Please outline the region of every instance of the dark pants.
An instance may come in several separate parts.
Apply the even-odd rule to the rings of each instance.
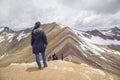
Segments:
[[[39,53],[36,53],[35,56],[38,67],[41,68],[40,57],[39,58]],[[47,67],[46,58],[45,52],[43,53],[41,53],[44,66],[45,67]]]

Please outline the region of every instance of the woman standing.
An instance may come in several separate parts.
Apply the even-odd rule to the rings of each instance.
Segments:
[[[44,30],[42,30],[40,22],[36,22],[31,34],[31,42],[32,50],[35,55],[36,61],[39,69],[41,69],[41,65],[39,55],[39,53],[41,53],[44,66],[45,67],[47,67],[46,58],[45,50],[47,46],[48,42],[47,43],[47,38],[45,33]]]

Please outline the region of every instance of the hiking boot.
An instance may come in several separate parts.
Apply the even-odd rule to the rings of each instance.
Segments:
[[[43,67],[45,68],[49,66],[47,66],[47,65]]]
[[[41,69],[41,67],[38,67],[38,69]]]

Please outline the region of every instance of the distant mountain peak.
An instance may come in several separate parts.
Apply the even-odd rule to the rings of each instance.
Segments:
[[[87,33],[95,36],[99,35],[103,35],[99,30],[95,29],[95,30],[85,32]]]
[[[115,27],[110,30],[120,30],[118,27]]]
[[[111,28],[111,30],[120,30],[119,28],[115,26],[116,27]]]
[[[1,31],[9,33],[11,33],[15,31],[13,30],[8,27],[1,27],[1,29],[0,27]]]
[[[115,28],[112,28],[108,31],[113,33],[116,34],[120,34],[120,29],[117,27],[113,27]]]

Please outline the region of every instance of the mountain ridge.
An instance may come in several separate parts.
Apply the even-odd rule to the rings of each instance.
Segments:
[[[116,41],[116,45],[115,43],[114,46],[110,47],[112,42],[113,45],[114,40],[111,40],[109,39],[110,42],[107,41],[108,39],[107,40],[97,35],[97,37],[89,34],[84,31],[75,30],[71,28],[67,27],[62,27],[55,23],[50,23],[52,24],[45,24],[41,26],[46,33],[48,38],[48,44],[49,42],[46,52],[46,56],[48,57],[53,54],[56,53],[59,59],[61,59],[61,54],[64,54],[64,58],[69,61],[69,60],[74,62],[75,60],[75,63],[86,63],[93,66],[97,68],[103,69],[105,70],[119,75],[120,73],[119,71],[120,69],[119,67],[120,63],[118,62],[120,58],[120,53],[119,48],[120,44],[118,44],[119,40]],[[27,29],[16,32],[16,34],[9,39],[8,38],[11,33],[8,36],[8,33],[1,33],[1,38],[3,35],[3,39],[4,39],[0,44],[0,52],[1,50],[0,57],[0,67],[4,67],[9,65],[12,63],[16,62],[20,63],[27,62],[33,62],[34,60],[34,56],[32,53],[31,45],[30,44],[31,32],[31,28],[29,29]],[[100,43],[92,40],[96,39],[94,40],[100,40],[108,42],[108,45],[104,44],[97,44]],[[83,34],[86,34],[91,37],[87,37]],[[72,58],[72,59],[68,57],[71,56]],[[104,42],[99,41],[102,43]],[[113,59],[114,57],[114,61]]]

